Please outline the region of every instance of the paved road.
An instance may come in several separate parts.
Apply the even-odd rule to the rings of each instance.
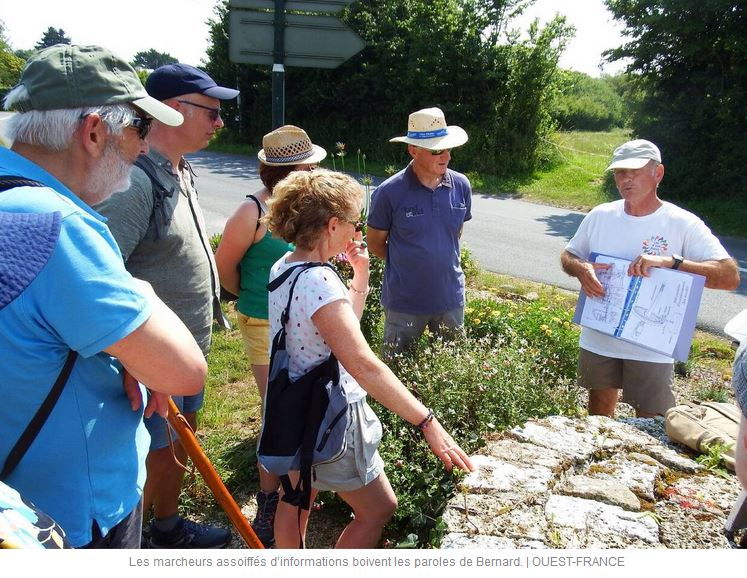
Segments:
[[[583,218],[583,213],[545,206],[513,199],[477,195],[473,197],[473,220],[465,225],[464,242],[483,267],[491,271],[576,290],[580,287],[577,281],[562,272],[559,265],[559,255]],[[256,159],[205,152],[189,157],[198,175],[198,184],[208,229],[212,234],[221,232],[226,219],[245,195],[261,188]],[[715,291],[706,289],[699,314],[699,326],[719,333],[729,319],[747,307],[747,239],[722,238],[727,250],[739,260],[744,281],[736,292]]]

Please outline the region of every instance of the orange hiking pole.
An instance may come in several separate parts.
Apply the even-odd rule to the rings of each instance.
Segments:
[[[263,545],[256,535],[249,523],[225,486],[216,470],[203,451],[194,433],[171,398],[169,398],[169,404],[168,421],[177,434],[184,449],[197,468],[219,504],[248,547],[254,549],[264,549]]]

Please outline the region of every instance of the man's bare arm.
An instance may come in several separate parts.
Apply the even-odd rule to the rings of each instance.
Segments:
[[[381,259],[385,260],[387,252],[387,244],[389,232],[385,230],[376,229],[369,226],[367,229],[366,241],[370,252]]]
[[[604,297],[604,289],[596,275],[597,270],[609,269],[610,265],[593,263],[581,258],[566,250],[565,249],[561,255],[561,265],[563,270],[569,275],[577,278],[587,296],[592,297]]]
[[[152,315],[137,329],[105,350],[109,354],[118,358],[127,371],[136,379],[152,390],[171,395],[194,395],[203,388],[207,372],[207,364],[201,351],[190,332],[182,322],[150,289],[149,295],[152,305]]]
[[[732,258],[720,260],[695,261],[684,258],[678,270],[700,275],[706,278],[705,286],[713,289],[734,290],[739,286],[740,280],[739,270],[736,263]],[[674,258],[670,255],[650,255],[642,254],[632,261],[628,271],[629,275],[649,276],[649,268],[671,268],[674,263]]]

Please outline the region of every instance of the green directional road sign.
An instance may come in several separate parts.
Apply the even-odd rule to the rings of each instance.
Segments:
[[[336,17],[319,15],[285,14],[285,24],[283,64],[287,66],[321,68],[335,68],[366,46],[362,39]],[[273,56],[274,42],[274,13],[243,10],[231,10],[229,16],[229,57],[232,62],[273,65],[275,61]],[[293,3],[287,1],[286,8]]]
[[[356,0],[286,0],[285,5],[285,10],[292,11],[302,11],[314,13],[337,13]],[[274,10],[275,4],[274,0],[230,0],[230,8],[246,9],[253,10]]]

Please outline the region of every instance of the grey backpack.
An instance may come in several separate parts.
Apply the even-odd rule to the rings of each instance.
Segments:
[[[272,344],[268,384],[258,454],[258,460],[264,469],[279,476],[284,491],[283,500],[302,509],[310,508],[312,466],[338,460],[346,450],[346,431],[348,423],[348,404],[346,392],[340,383],[338,360],[331,353],[327,359],[296,380],[289,377],[289,357],[286,347],[286,329],[295,286],[300,276],[311,267],[327,267],[336,272],[330,263],[304,263],[290,268],[267,285],[272,292],[293,277],[287,303],[281,315],[281,328],[274,337]],[[292,470],[300,470],[300,479],[294,488],[287,473]]]

